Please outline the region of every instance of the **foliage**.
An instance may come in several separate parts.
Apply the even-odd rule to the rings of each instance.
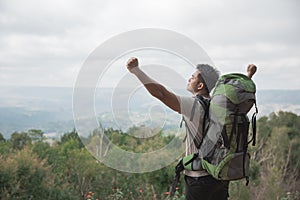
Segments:
[[[6,140],[0,136],[0,199],[83,199],[89,199],[93,200],[100,199],[166,199],[174,175],[174,168],[176,161],[171,165],[160,170],[142,174],[133,174],[121,172],[107,167],[92,157],[86,149],[81,140],[93,142],[93,137],[97,136],[96,132],[88,138],[79,138],[75,130],[65,133],[59,141],[48,143],[41,130],[32,129],[27,131],[13,133],[10,139]],[[285,112],[273,113],[269,116],[260,118],[257,122],[258,128],[257,143],[255,147],[250,147],[252,161],[250,167],[250,185],[245,187],[245,181],[234,181],[230,183],[230,200],[241,199],[275,199],[286,200],[299,199],[300,149],[300,117],[292,113]],[[182,140],[161,132],[147,139],[137,138],[133,136],[142,133],[144,128],[133,127],[126,133],[118,130],[108,129],[104,132],[112,142],[125,150],[135,152],[149,152],[161,148],[174,139],[178,142],[182,142]],[[177,189],[175,199],[184,199],[184,182],[181,178],[181,183]]]
[[[5,142],[5,139],[2,133],[0,131],[0,142]]]
[[[44,160],[40,160],[37,155],[32,152],[30,148],[25,148],[10,156],[5,158],[0,156],[0,185],[1,191],[0,195],[1,199],[72,199],[73,195],[65,190],[69,185],[60,185],[56,183],[57,176],[51,172],[51,167],[46,164]]]
[[[230,192],[231,199],[292,199],[299,193],[300,163],[299,157],[300,155],[300,117],[293,113],[287,112],[280,112],[278,113],[273,113],[268,117],[263,117],[258,120],[258,131],[257,136],[258,140],[256,146],[251,148],[252,156],[250,175],[250,184],[248,187],[243,184],[233,182],[231,183]]]

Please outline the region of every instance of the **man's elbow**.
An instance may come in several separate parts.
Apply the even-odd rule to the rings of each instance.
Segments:
[[[173,98],[173,96],[164,95],[166,96],[162,97],[161,97],[160,101],[164,103],[167,106],[174,111],[179,113],[180,115],[181,113],[181,109],[179,101],[175,95],[175,98]]]

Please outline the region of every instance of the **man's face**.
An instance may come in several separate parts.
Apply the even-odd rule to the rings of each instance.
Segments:
[[[201,83],[198,77],[198,76],[200,72],[199,70],[196,70],[188,80],[187,89],[189,91],[194,94],[198,93],[200,89],[199,88],[199,87]]]

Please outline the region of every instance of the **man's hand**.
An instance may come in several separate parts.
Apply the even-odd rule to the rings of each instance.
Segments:
[[[250,79],[251,79],[254,74],[256,73],[257,69],[257,67],[253,64],[249,64],[247,68],[247,74]]]
[[[138,67],[139,63],[138,65],[138,59],[134,57],[133,57],[129,59],[127,63],[127,68],[131,73],[133,69],[137,67]]]

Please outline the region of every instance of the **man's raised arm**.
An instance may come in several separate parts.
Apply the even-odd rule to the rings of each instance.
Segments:
[[[158,99],[171,109],[179,113],[181,113],[180,108],[180,104],[177,96],[173,93],[169,91],[162,85],[152,79],[139,68],[138,59],[136,58],[130,58],[127,63],[127,69],[138,78],[152,96],[156,97]]]

